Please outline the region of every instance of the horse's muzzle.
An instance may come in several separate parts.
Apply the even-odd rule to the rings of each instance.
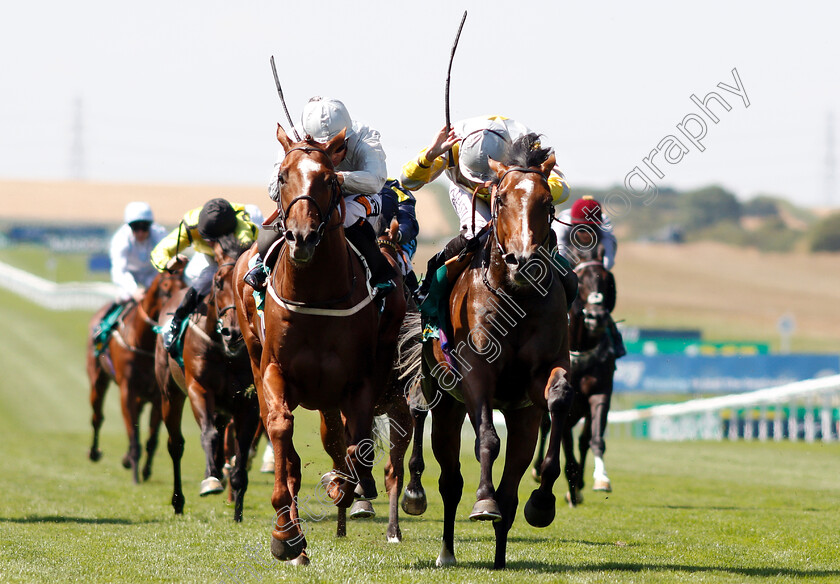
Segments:
[[[317,231],[313,229],[304,230],[296,229],[287,229],[284,235],[286,241],[289,249],[289,253],[292,260],[298,263],[308,263],[312,258],[320,238]]]

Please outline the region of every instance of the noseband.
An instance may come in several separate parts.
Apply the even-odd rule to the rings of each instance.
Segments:
[[[301,195],[294,198],[285,209],[278,205],[278,220],[273,229],[277,231],[287,232],[286,220],[293,205],[300,201],[308,201],[315,207],[321,221],[316,230],[317,236],[315,244],[317,246],[321,240],[332,215],[339,206],[341,189],[335,174],[328,183],[331,193],[330,202],[325,213],[321,208],[316,199],[309,195]],[[315,153],[319,153],[324,155],[329,161],[330,158],[326,151],[320,148],[309,146],[299,146],[289,149],[286,153],[286,155],[294,151],[301,151],[309,155]],[[279,182],[279,172],[278,174],[278,184]]]
[[[230,311],[235,310],[235,304],[232,304],[219,309],[216,303],[218,296],[214,292],[213,301],[217,311],[216,320],[216,324],[215,331],[220,334],[223,328],[222,319],[225,314]],[[224,281],[220,279],[216,285],[216,290],[221,290],[224,285]],[[235,266],[235,262],[230,262],[220,265],[219,268]]]

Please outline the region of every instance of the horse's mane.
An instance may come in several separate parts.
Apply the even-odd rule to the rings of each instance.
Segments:
[[[554,150],[542,147],[540,140],[540,135],[535,133],[530,133],[522,136],[514,141],[509,150],[508,164],[525,168],[529,168],[539,166],[547,160]]]
[[[248,244],[244,244],[237,238],[235,234],[229,234],[217,239],[225,256],[232,259],[236,259],[251,246]]]

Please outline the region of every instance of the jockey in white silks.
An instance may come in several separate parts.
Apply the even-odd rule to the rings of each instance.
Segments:
[[[371,284],[383,294],[394,288],[392,280],[397,275],[378,248],[371,222],[381,211],[380,192],[387,177],[385,154],[380,142],[380,135],[378,131],[352,120],[346,107],[341,101],[329,98],[313,97],[303,109],[301,120],[304,135],[321,144],[325,144],[345,129],[345,144],[335,153],[333,162],[343,198],[345,210],[344,220],[345,236],[364,256],[371,271]],[[277,223],[262,230],[258,240],[258,253],[253,260],[252,268],[245,277],[245,282],[257,290],[264,290],[266,283],[267,273],[262,263],[271,247],[280,237]],[[286,152],[281,149],[273,169],[269,187],[269,196],[280,206],[281,197],[278,174]]]
[[[132,298],[138,302],[158,272],[150,262],[151,251],[165,236],[167,232],[164,227],[154,222],[153,212],[146,202],[131,202],[126,207],[124,213],[124,223],[112,236],[109,251],[111,266],[111,280],[119,289],[117,300],[122,303]]]

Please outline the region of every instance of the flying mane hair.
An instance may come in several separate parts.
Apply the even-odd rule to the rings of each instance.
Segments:
[[[509,164],[520,167],[529,168],[540,165],[545,162],[552,152],[552,148],[543,148],[540,141],[540,135],[535,133],[530,133],[522,136],[514,141],[509,150]]]

